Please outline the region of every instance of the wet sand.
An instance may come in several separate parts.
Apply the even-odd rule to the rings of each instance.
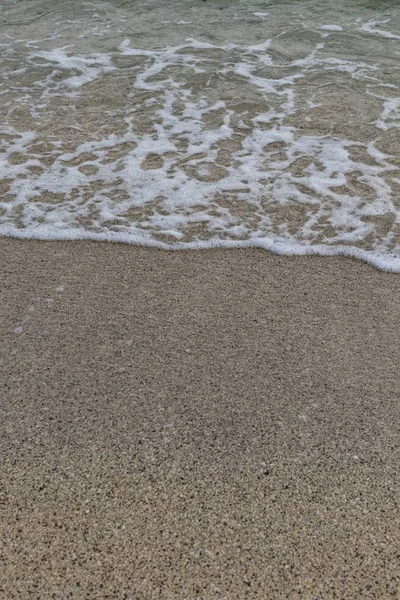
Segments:
[[[366,264],[347,258],[279,257],[260,250],[217,250],[173,253],[121,245],[81,242],[28,242],[2,238],[0,242],[1,425],[0,432],[2,490],[0,596],[8,600],[60,598],[89,599],[268,599],[398,598],[400,578],[399,462],[400,458],[400,276],[381,272]]]

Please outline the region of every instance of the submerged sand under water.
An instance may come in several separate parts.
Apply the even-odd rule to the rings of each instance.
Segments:
[[[392,2],[218,2],[94,2],[5,1],[0,10],[1,75],[0,94],[2,159],[0,165],[0,235],[60,239],[79,238],[108,239],[167,247],[206,247],[216,245],[256,245],[285,253],[350,253],[388,269],[400,271],[399,199],[400,195],[400,9]]]

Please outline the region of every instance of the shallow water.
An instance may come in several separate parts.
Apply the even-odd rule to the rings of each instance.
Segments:
[[[1,144],[0,175],[0,234],[48,239],[93,238],[172,247],[203,247],[219,245],[254,245],[285,253],[348,253],[387,269],[400,270],[400,8],[394,0],[293,0],[289,2],[234,0],[112,0],[104,1],[4,0],[0,9],[1,70],[0,75]]]

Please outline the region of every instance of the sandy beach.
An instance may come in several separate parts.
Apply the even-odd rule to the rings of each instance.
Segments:
[[[400,138],[400,0],[301,0],[291,1],[109,0],[8,0],[0,3],[0,494],[0,600],[400,600]]]
[[[94,599],[264,599],[399,598],[399,494],[400,424],[398,356],[400,352],[399,277],[348,258],[280,257],[261,250],[223,250],[167,252],[117,244],[81,242],[32,242],[0,239],[1,375],[1,598],[24,600],[55,598]]]

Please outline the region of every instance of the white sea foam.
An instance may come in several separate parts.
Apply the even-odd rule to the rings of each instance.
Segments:
[[[326,24],[324,25],[320,25],[320,29],[328,31],[343,31],[343,27],[339,25],[330,24]]]
[[[321,24],[321,14],[311,24],[300,14],[276,12],[260,13],[249,6],[237,13],[242,23],[254,23],[253,15],[260,18],[260,34],[251,38],[251,25],[245,36],[226,31],[233,13],[211,12],[211,19],[222,19],[216,36],[200,32],[193,12],[178,11],[174,20],[159,7],[157,26],[172,27],[176,42],[163,44],[164,38],[148,39],[142,35],[128,35],[135,22],[129,10],[125,14],[97,12],[96,27],[82,16],[74,23],[57,15],[57,22],[76,29],[68,42],[64,33],[52,38],[45,21],[36,41],[21,38],[8,43],[0,89],[8,115],[1,129],[0,182],[0,234],[22,238],[109,240],[171,249],[254,246],[285,254],[343,254],[359,258],[383,269],[400,271],[399,207],[400,173],[397,145],[400,120],[399,82],[394,49],[383,70],[377,52],[350,53],[346,44],[339,44],[333,39],[349,32],[367,50],[375,41],[391,44],[398,37],[376,27],[390,22],[374,20],[342,24]],[[148,23],[147,9],[138,7],[139,23]],[[314,38],[316,28],[323,31],[324,42]],[[101,33],[101,42],[92,41]]]
[[[400,40],[400,35],[393,33],[389,31],[377,28],[376,25],[380,25],[388,23],[390,19],[385,20],[381,21],[376,20],[372,20],[368,22],[363,24],[360,28],[360,30],[369,33],[373,34],[389,39]]]
[[[44,87],[46,93],[53,93],[58,90],[62,94],[68,93],[65,88],[77,89],[86,84],[93,81],[100,76],[115,69],[111,65],[111,57],[100,53],[83,56],[81,55],[68,55],[66,51],[68,46],[60,48],[56,48],[52,50],[35,52],[29,56],[31,65],[37,64],[36,59],[42,59],[54,67],[54,71],[43,81],[39,83]],[[62,82],[54,82],[54,74],[60,70],[71,72],[77,72],[80,74],[63,79]]]

